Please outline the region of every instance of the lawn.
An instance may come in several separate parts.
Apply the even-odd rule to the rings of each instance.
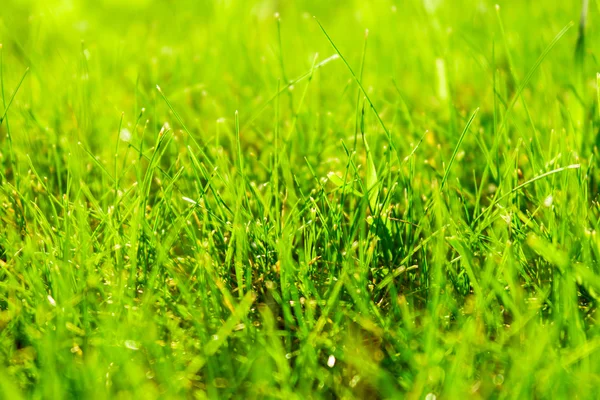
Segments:
[[[600,385],[600,236],[600,89],[600,1],[441,0],[299,1],[255,0],[2,0],[0,16],[0,399],[204,398],[329,399],[597,398]]]

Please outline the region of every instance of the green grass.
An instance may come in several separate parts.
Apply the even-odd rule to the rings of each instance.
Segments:
[[[580,1],[515,1],[417,0],[329,1],[5,0],[0,7],[0,398],[409,398],[413,399],[502,398],[596,398],[600,377],[600,328],[596,322],[600,292],[600,153],[600,77],[600,1],[591,0],[583,28]]]

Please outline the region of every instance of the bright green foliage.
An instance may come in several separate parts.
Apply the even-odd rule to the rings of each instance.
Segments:
[[[583,28],[580,1],[489,1],[443,0],[371,1],[179,0],[2,0],[0,7],[1,77],[0,138],[0,398],[400,398],[595,398],[600,381],[600,329],[596,322],[600,288],[599,131],[600,1],[591,0]]]

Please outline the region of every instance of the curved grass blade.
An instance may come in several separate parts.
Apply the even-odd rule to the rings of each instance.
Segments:
[[[449,175],[450,170],[453,164],[457,154],[462,142],[472,123],[479,111],[478,107],[473,113],[466,124],[455,148],[452,155],[447,168],[446,169],[441,185],[440,190],[443,190],[445,184]]]

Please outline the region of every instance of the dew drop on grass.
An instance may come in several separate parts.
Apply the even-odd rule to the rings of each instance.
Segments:
[[[122,128],[120,132],[120,139],[125,142],[130,142],[132,137],[131,132],[126,128]]]
[[[494,376],[493,380],[495,385],[502,385],[502,384],[504,381],[504,376],[502,374],[498,374]]]
[[[336,362],[336,360],[334,356],[332,355],[330,355],[328,359],[327,364],[329,368],[333,368]]]
[[[133,350],[139,350],[139,343],[133,340],[126,340],[124,343],[126,348]]]

